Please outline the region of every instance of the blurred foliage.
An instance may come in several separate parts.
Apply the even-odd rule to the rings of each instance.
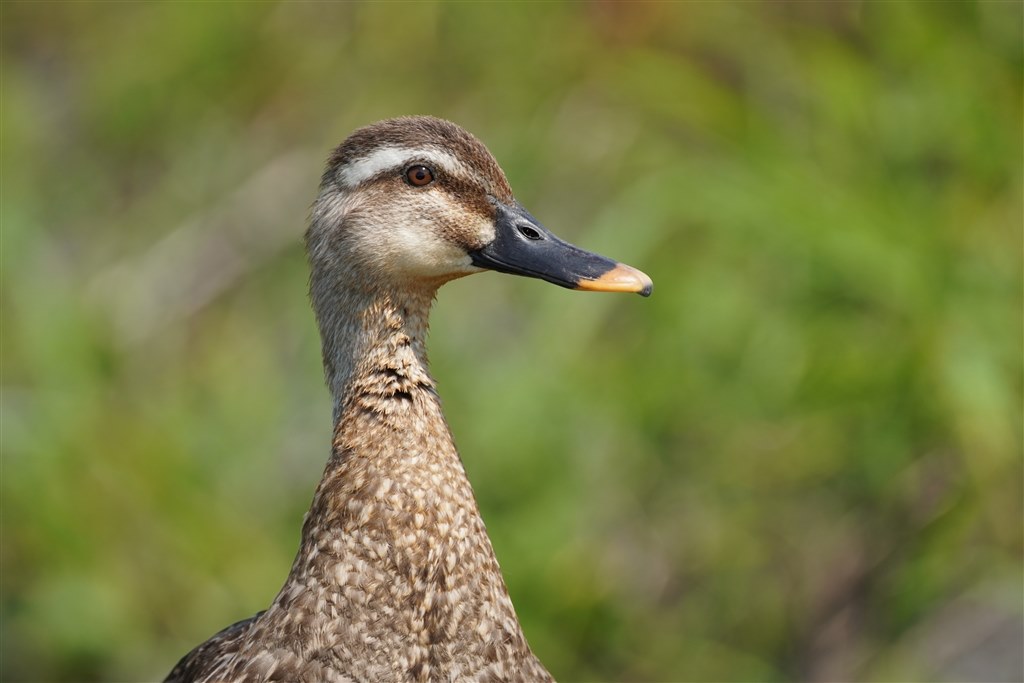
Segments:
[[[531,281],[487,273],[445,287],[435,311],[430,351],[446,409],[531,645],[561,680],[1022,680],[1022,4],[992,2],[432,4],[428,3],[23,3],[2,5],[3,428],[2,680],[153,680],[209,634],[268,605],[289,570],[304,513],[328,452],[330,406],[321,378],[317,332],[306,302],[302,225],[327,151],[355,127],[393,114],[430,113],[458,121],[490,145],[524,204],[556,233],[648,271],[657,283],[652,299],[577,294]]]

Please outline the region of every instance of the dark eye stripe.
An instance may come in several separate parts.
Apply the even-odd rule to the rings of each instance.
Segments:
[[[467,178],[460,172],[455,172],[445,167],[436,166],[428,159],[407,161],[405,166],[394,167],[383,170],[360,183],[360,189],[364,190],[384,184],[391,183],[400,178],[402,182],[415,187],[435,186],[447,194],[464,209],[488,219],[493,218],[494,212],[490,191],[486,178]],[[414,185],[408,174],[418,167],[423,167],[432,173],[432,181],[422,186]]]

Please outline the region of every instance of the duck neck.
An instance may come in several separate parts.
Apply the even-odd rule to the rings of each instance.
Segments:
[[[399,292],[383,288],[368,291],[356,288],[346,288],[342,292],[330,291],[330,303],[317,305],[315,289],[313,295],[321,332],[325,378],[333,399],[333,423],[337,432],[347,398],[377,386],[382,396],[386,396],[385,388],[400,378],[433,388],[433,382],[428,371],[425,345],[429,313],[436,291],[433,287]]]
[[[330,316],[319,306],[327,379],[335,399],[335,425],[332,453],[303,527],[302,544],[290,577],[267,617],[272,619],[286,611],[308,611],[310,620],[327,619],[339,629],[326,638],[338,652],[357,653],[367,664],[364,677],[418,680],[458,679],[494,666],[538,672],[531,680],[547,680],[547,674],[531,654],[518,623],[471,488],[447,426],[428,370],[424,342],[434,290],[402,295],[384,291],[371,296],[333,294]],[[319,586],[314,603],[303,607],[293,602],[311,594],[311,585]]]

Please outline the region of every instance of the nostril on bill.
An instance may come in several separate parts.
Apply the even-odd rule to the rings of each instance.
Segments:
[[[540,232],[533,228],[527,225],[518,225],[518,229],[521,234],[528,239],[533,240],[539,240],[544,239]]]

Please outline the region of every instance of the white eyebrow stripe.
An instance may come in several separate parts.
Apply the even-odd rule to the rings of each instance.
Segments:
[[[446,152],[431,147],[415,148],[389,146],[380,148],[365,157],[357,159],[342,167],[339,173],[339,180],[347,189],[354,189],[360,184],[386,170],[399,167],[413,160],[424,160],[441,167],[454,174],[464,173],[465,168],[457,158]]]

